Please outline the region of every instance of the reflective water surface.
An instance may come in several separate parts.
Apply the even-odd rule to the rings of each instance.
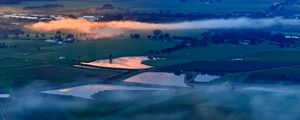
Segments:
[[[130,90],[166,90],[168,89],[158,88],[149,88],[145,87],[131,86],[118,85],[106,84],[93,84],[91,85],[86,85],[69,88],[65,88],[53,90],[43,91],[43,93],[51,94],[62,95],[72,96],[86,98],[91,99],[91,95],[92,95],[101,91],[108,91],[125,90],[123,91]]]
[[[185,74],[178,75],[172,74],[174,73],[160,72],[145,72],[131,77],[123,81],[128,82],[139,83],[157,85],[171,86],[184,87],[189,87],[187,84],[188,79]],[[194,77],[190,79],[193,79],[188,81],[200,82],[209,82],[216,79],[220,77],[220,76],[211,75],[205,74],[199,74]]]
[[[0,99],[3,98],[9,98],[10,96],[10,94],[0,94]]]
[[[152,68],[152,66],[150,66],[142,64],[143,61],[150,60],[148,57],[141,56],[139,57],[123,57],[112,59],[107,59],[99,60],[92,62],[83,62],[80,64],[86,65],[98,67],[116,68],[125,69],[145,69]]]

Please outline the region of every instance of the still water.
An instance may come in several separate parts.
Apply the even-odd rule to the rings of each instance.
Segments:
[[[148,69],[153,67],[151,66],[149,66],[141,63],[144,61],[151,60],[147,57],[142,56],[138,56],[136,57],[122,57],[109,60],[111,59],[107,59],[99,60],[92,62],[84,62],[80,64],[85,65],[86,65],[98,67],[114,68],[127,69]]]
[[[178,76],[172,73],[162,72],[146,72],[136,75],[124,80],[124,82],[141,84],[154,85],[159,85],[162,87],[158,88],[147,87],[135,86],[118,85],[110,84],[101,84],[85,85],[69,88],[63,88],[61,89],[44,91],[43,93],[52,94],[63,95],[79,97],[86,98],[90,99],[93,94],[103,91],[114,91],[119,90],[117,91],[136,90],[147,90],[151,91],[164,90],[169,90],[165,88],[163,88],[163,86],[170,87],[189,87],[185,79],[186,79],[184,74]],[[200,82],[209,82],[215,79],[219,78],[219,76],[212,76],[204,74],[200,74],[195,77],[195,81]]]
[[[162,72],[145,72],[131,77],[123,81],[128,82],[139,83],[155,85],[171,86],[178,87],[189,87],[187,81],[186,74],[176,75],[172,73]],[[195,82],[210,82],[216,79],[220,78],[220,76],[211,75],[205,74],[199,74],[195,76],[193,80]]]
[[[168,89],[156,88],[149,88],[145,87],[131,86],[118,85],[106,84],[93,84],[91,85],[86,85],[74,87],[69,88],[65,88],[54,90],[43,91],[42,93],[52,94],[61,95],[71,96],[84,98],[91,99],[91,96],[96,93],[103,91],[114,91],[125,90],[123,91],[130,90],[145,90],[166,90]]]

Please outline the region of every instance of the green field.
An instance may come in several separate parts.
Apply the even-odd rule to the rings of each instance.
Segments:
[[[295,61],[299,60],[299,57],[295,57],[298,56],[292,53],[296,52],[300,52],[300,49],[296,48],[280,48],[277,46],[266,44],[264,44],[252,46],[238,45],[225,44],[221,45],[210,45],[207,47],[194,47],[181,50],[165,55],[169,58],[165,60],[152,61],[148,61],[144,63],[157,66],[163,66],[175,64],[179,64],[183,62],[202,61],[211,61],[209,60],[215,61],[230,60],[236,58],[245,58],[245,60],[250,60],[252,61],[257,60],[262,61],[266,60],[270,61],[277,60],[295,60]],[[267,52],[270,52],[270,54],[263,54]],[[279,52],[281,54],[276,54]],[[272,57],[267,57],[269,56],[274,56]]]
[[[175,43],[154,40],[140,39],[135,40],[126,38],[116,38],[118,39],[113,39],[90,41],[81,41],[73,44],[57,45],[49,45],[37,40],[1,40],[8,45],[17,45],[17,47],[1,48],[0,51],[0,58],[4,58],[0,60],[1,69],[0,72],[2,79],[2,86],[9,86],[12,80],[43,80],[50,81],[55,83],[60,82],[66,82],[75,81],[81,78],[109,78],[120,73],[102,71],[100,75],[95,75],[96,72],[71,67],[82,62],[88,62],[100,59],[106,59],[111,53],[113,57],[134,56],[140,56],[147,55],[149,50],[160,50],[165,48],[172,47]],[[168,66],[181,64],[196,61],[222,61],[242,57],[249,61],[258,61],[262,62],[273,61],[272,64],[277,61],[282,63],[283,62],[296,62],[300,61],[300,56],[297,55],[300,53],[300,48],[282,48],[273,45],[263,44],[254,46],[236,45],[227,44],[219,45],[211,45],[211,44],[206,47],[193,47],[173,52],[169,54],[165,54],[159,55],[168,59],[153,61],[145,61],[146,64],[154,66]],[[62,56],[67,57],[63,61],[58,58]],[[42,46],[40,51],[37,50],[38,46]],[[107,73],[107,77],[97,77],[100,76],[105,76]]]
[[[261,71],[257,71],[248,73],[248,74],[245,78],[244,82],[247,83],[253,83],[257,82],[266,83],[281,83],[290,84],[299,83],[300,75],[300,67],[298,66],[294,66],[296,67],[289,67],[273,69],[265,70]]]
[[[0,70],[1,82],[0,87],[5,89],[9,88],[12,80],[25,81],[30,80],[30,82],[37,80],[43,80],[54,83],[61,82],[70,82],[85,78],[94,78],[102,80],[112,77],[121,73],[117,71],[104,70],[102,71],[87,70],[79,68],[75,68],[72,66],[78,64],[81,62],[87,62],[96,60],[106,58],[111,54],[115,57],[124,56],[137,56],[144,55],[148,51],[152,49],[159,50],[164,48],[173,46],[173,43],[169,43],[160,41],[144,40],[142,39],[138,40],[134,40],[125,38],[123,39],[112,39],[92,41],[83,41],[77,42],[73,44],[57,45],[50,45],[46,44],[41,41],[37,40],[2,40],[0,41],[6,43],[6,45],[11,46],[17,45],[17,47],[0,48],[0,66]],[[67,57],[63,61],[58,58],[62,56]],[[36,49],[41,46],[40,50]]]

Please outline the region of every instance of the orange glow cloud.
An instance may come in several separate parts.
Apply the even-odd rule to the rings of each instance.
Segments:
[[[159,28],[159,24],[151,24],[138,22],[128,21],[121,21],[101,22],[92,22],[82,19],[61,19],[63,20],[59,20],[47,22],[40,22],[29,25],[25,25],[24,27],[30,30],[40,32],[54,32],[60,30],[74,32],[78,34],[80,33],[87,34],[88,37],[97,39],[98,38],[109,38],[117,36],[120,36],[125,34],[128,33],[128,30],[143,30],[154,29]]]
[[[150,30],[159,29],[166,30],[199,29],[216,29],[223,28],[221,29],[232,28],[256,28],[269,27],[275,25],[300,25],[300,20],[284,19],[272,19],[274,18],[266,19],[261,19],[239,18],[234,19],[218,19],[204,20],[184,22],[172,23],[157,24],[153,23],[147,23],[131,21],[121,21],[99,22],[93,22],[82,19],[66,19],[58,20],[47,22],[40,22],[24,26],[24,27],[33,31],[42,32],[54,32],[58,30],[63,30],[77,33],[78,34],[87,34],[86,37],[97,39],[100,38],[109,38],[124,35],[128,33],[132,30]]]

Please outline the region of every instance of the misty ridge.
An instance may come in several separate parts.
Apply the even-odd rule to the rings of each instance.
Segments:
[[[90,34],[90,38],[98,39],[99,38],[110,38],[125,35],[132,31],[145,30],[153,30],[157,29],[166,30],[176,30],[199,29],[206,29],[204,30],[213,29],[227,29],[250,28],[266,28],[279,25],[280,26],[293,26],[300,25],[300,20],[293,19],[271,18],[254,19],[252,18],[233,18],[231,19],[214,19],[191,21],[180,22],[168,23],[150,23],[131,21],[121,21],[99,22],[92,22],[87,20],[81,19],[64,19],[47,22],[41,22],[25,25],[24,28],[32,31],[39,32],[54,32],[60,30],[72,32],[79,34]]]

